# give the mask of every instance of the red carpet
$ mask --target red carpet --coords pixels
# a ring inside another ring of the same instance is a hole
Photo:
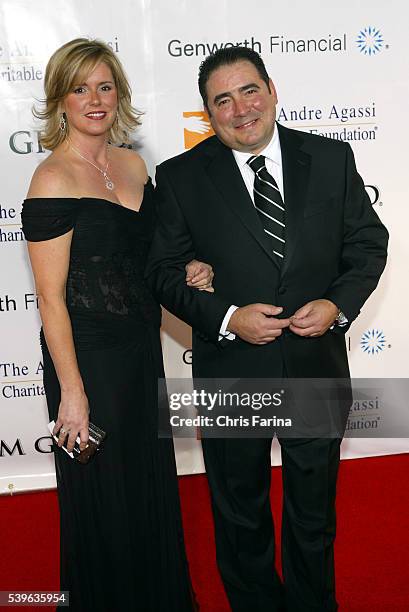
[[[338,490],[338,536],[336,546],[337,590],[341,612],[409,612],[409,606],[409,478],[409,454],[386,457],[344,461],[341,465]],[[58,511],[55,491],[0,498],[1,549],[0,562],[0,590],[58,590]],[[207,484],[204,476],[190,476],[180,478],[180,483],[187,547],[193,581],[202,612],[225,612],[229,610],[217,572],[214,559],[214,545]],[[281,468],[273,468],[272,500],[278,535],[281,498]],[[50,610],[32,606],[29,610]],[[8,611],[15,608],[1,608]]]

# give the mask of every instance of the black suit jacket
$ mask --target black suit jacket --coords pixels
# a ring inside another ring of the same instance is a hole
[[[285,128],[277,124],[281,143],[286,214],[286,254],[281,270],[270,249],[258,216],[231,151],[214,136],[193,149],[163,163],[157,168],[156,183],[158,222],[147,270],[148,282],[159,301],[171,312],[193,327],[193,372],[197,377],[276,377],[284,372],[291,377],[349,377],[349,372],[343,330],[329,331],[320,338],[302,338],[286,330],[278,340],[264,346],[252,345],[241,340],[218,342],[218,332],[228,307],[260,302],[284,307],[282,317],[290,316],[308,301],[320,298],[330,299],[344,312],[350,323],[357,317],[363,304],[375,288],[385,265],[388,234],[372,207],[356,168],[352,151],[349,144]],[[184,265],[193,258],[210,263],[214,270],[214,295],[186,287]]]

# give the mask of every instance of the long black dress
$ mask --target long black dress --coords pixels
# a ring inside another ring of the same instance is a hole
[[[33,198],[24,201],[22,217],[26,240],[37,241],[52,239],[73,229],[66,297],[78,362],[90,407],[90,420],[107,432],[104,447],[89,464],[83,465],[69,458],[63,450],[55,448],[55,457],[61,520],[61,589],[70,591],[70,611],[87,611],[190,612],[193,608],[188,569],[184,549],[172,440],[158,439],[157,416],[157,378],[163,374],[159,329],[160,325],[160,309],[144,283],[144,267],[154,228],[153,188],[150,180],[145,187],[144,198],[139,212],[99,198]],[[41,332],[44,367],[44,382],[50,418],[56,420],[60,401],[60,386],[43,336]]]

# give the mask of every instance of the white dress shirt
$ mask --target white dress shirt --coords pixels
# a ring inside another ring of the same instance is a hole
[[[258,155],[263,155],[266,159],[266,169],[274,178],[280,191],[283,201],[285,201],[284,195],[283,182],[282,160],[279,136],[277,128],[275,128],[271,141]],[[233,150],[233,154],[251,198],[254,204],[254,194],[253,190],[255,174],[248,164],[248,160],[254,155],[250,153]]]

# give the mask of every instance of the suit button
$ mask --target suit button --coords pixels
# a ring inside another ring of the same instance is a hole
[[[285,287],[282,286],[278,288],[278,294],[281,295],[285,294],[287,290],[286,287]]]

